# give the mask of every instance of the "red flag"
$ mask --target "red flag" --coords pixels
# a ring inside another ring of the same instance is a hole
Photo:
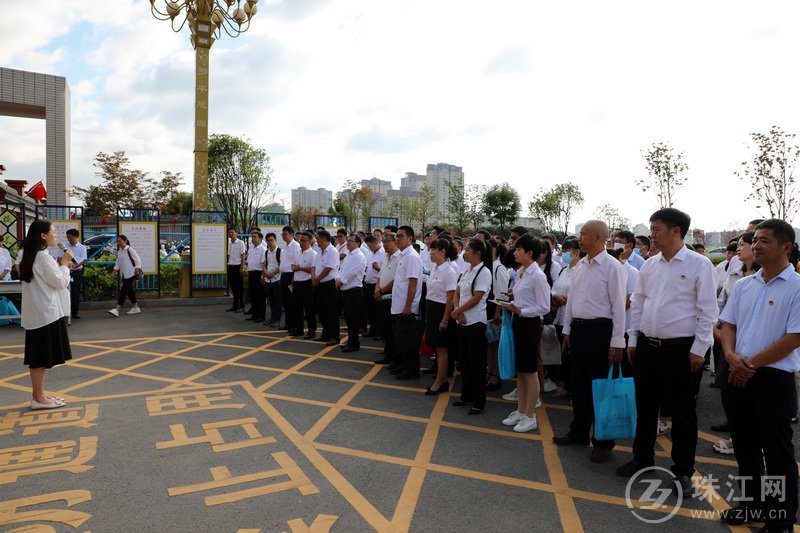
[[[70,216],[70,220],[76,220],[76,213],[74,212],[72,212]]]
[[[34,198],[38,202],[40,202],[47,197],[47,193],[46,189],[41,180],[29,189],[26,193],[28,196]]]

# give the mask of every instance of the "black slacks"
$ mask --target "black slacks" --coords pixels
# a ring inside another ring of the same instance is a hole
[[[369,332],[373,334],[378,334],[380,330],[378,316],[378,303],[374,298],[374,293],[376,285],[365,283],[363,290],[363,310],[361,323],[363,327],[368,327]]]
[[[135,305],[137,302],[135,291],[133,287],[136,280],[136,276],[132,276],[126,279],[124,277],[120,288],[118,297],[117,304],[121,306],[124,305],[125,299],[127,296],[130,299],[131,303]]]
[[[694,385],[696,377],[690,370],[689,354],[693,341],[693,337],[670,345],[653,346],[641,334],[638,340],[633,364],[636,393],[637,423],[636,434],[633,446],[634,457],[645,463],[653,464],[659,411],[668,412],[672,418],[672,449],[671,456],[674,464],[671,468],[674,474],[691,476],[694,472],[695,454],[698,434]]]
[[[338,304],[339,298],[335,283],[332,279],[331,281],[320,283],[314,288],[314,298],[321,323],[322,329],[322,338],[332,340],[340,340]]]
[[[243,279],[241,271],[241,265],[228,265],[227,270],[228,282],[233,294],[233,303],[232,307],[237,308],[244,307],[243,292]]]
[[[576,320],[571,323],[570,342],[570,369],[573,416],[568,435],[577,442],[588,443],[594,422],[594,408],[592,390],[592,379],[607,379],[609,367],[608,357],[612,332],[612,321],[608,319],[600,319],[589,321]],[[596,448],[613,449],[615,442],[611,440],[599,441],[592,437],[591,442]]]
[[[298,319],[298,311],[296,303],[296,299],[293,295],[290,287],[294,278],[294,272],[281,273],[280,284],[281,294],[285,317],[285,325],[290,330],[298,328],[302,329],[302,321]]]
[[[364,302],[363,289],[360,287],[350,289],[341,291],[342,303],[348,334],[347,343],[350,348],[357,349],[360,347],[359,336],[359,330],[362,318],[362,310]]]
[[[398,361],[396,353],[393,319],[391,312],[392,299],[377,301],[379,311],[381,331],[385,342],[384,351],[384,357],[393,362]]]
[[[71,316],[74,317],[79,314],[79,305],[81,293],[83,286],[83,270],[71,270],[70,297]]]
[[[270,322],[280,322],[282,311],[282,289],[278,280],[274,282],[267,282],[266,289],[267,295],[270,305]]]
[[[297,314],[296,332],[302,333],[304,326],[304,315],[308,325],[307,333],[312,336],[316,333],[317,323],[313,299],[313,289],[311,280],[295,281],[293,293],[294,303]]]
[[[752,506],[761,507],[766,524],[790,529],[795,522],[798,508],[798,470],[792,438],[791,418],[797,414],[792,400],[795,383],[793,374],[769,367],[759,368],[743,389],[731,387],[732,406],[729,421],[740,476],[751,476],[744,483],[744,496],[753,499]],[[762,487],[766,487],[765,476],[785,480],[782,495],[770,491],[762,500]]]
[[[266,301],[264,287],[261,283],[261,270],[255,271],[248,271],[248,292],[250,300],[252,315],[255,319],[259,319],[264,320],[266,311]]]
[[[418,315],[413,314],[406,316],[402,314],[392,314],[396,355],[396,360],[404,371],[415,375],[419,375],[420,369],[419,352],[424,324]]]
[[[470,325],[457,325],[457,331],[459,350],[461,356],[459,369],[461,374],[462,382],[460,399],[463,401],[472,402],[474,407],[483,409],[486,402],[486,376],[487,356],[486,323],[478,322]]]

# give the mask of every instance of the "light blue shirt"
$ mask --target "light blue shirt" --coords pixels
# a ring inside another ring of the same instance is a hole
[[[641,270],[641,267],[644,265],[645,261],[641,256],[633,252],[630,257],[626,261],[637,270]]]
[[[721,321],[736,326],[736,353],[748,358],[754,356],[786,335],[800,333],[800,276],[790,264],[783,272],[768,283],[764,283],[763,270],[737,281],[720,318]],[[800,349],[795,349],[784,358],[767,366],[790,372],[800,371]]]

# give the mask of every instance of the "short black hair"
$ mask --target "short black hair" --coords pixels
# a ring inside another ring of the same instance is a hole
[[[391,224],[392,225],[387,225],[384,227],[384,231],[388,232],[397,233],[398,229],[399,228],[395,225]]]
[[[616,237],[624,240],[627,244],[631,244],[635,245],[636,238],[634,234],[630,231],[626,230],[621,230],[617,233]]]
[[[256,235],[261,239],[263,240],[264,237],[261,231],[259,230],[251,230],[251,236],[255,234]]]
[[[702,243],[694,243],[694,245],[693,245],[695,250],[701,249],[705,250],[706,248],[704,244]]]
[[[374,236],[374,233],[380,233],[382,236],[384,232],[379,228],[374,228],[372,232]]]
[[[78,230],[74,228],[71,228],[66,231],[66,235],[71,236],[77,237],[79,236],[79,232]]]
[[[412,227],[407,225],[403,225],[398,228],[398,231],[403,230],[409,238],[413,241],[415,240],[415,235],[414,231]]]
[[[511,233],[515,233],[520,236],[524,235],[528,233],[528,230],[524,227],[520,226],[516,226],[510,230]]]
[[[350,234],[350,237],[352,237],[356,244],[362,244],[362,239],[360,235],[356,232]]]
[[[271,232],[265,235],[265,239],[269,239],[270,237],[276,240],[277,240],[276,234]]]
[[[650,222],[659,221],[663,222],[667,226],[668,230],[679,226],[681,238],[684,238],[688,232],[691,222],[691,217],[686,213],[675,208],[662,208],[653,213],[649,220]]]
[[[543,251],[542,246],[542,242],[538,239],[526,234],[517,239],[515,243],[515,248],[521,248],[525,252],[532,252],[535,261]]]
[[[373,235],[367,235],[364,240],[367,243],[376,243],[377,241],[376,237]]]
[[[766,229],[771,230],[779,245],[783,245],[787,242],[794,243],[795,241],[796,235],[794,230],[790,224],[783,220],[773,218],[761,222],[756,226],[755,230]]]
[[[488,230],[484,229],[481,229],[476,232],[476,234],[479,234],[483,236],[486,242],[493,240],[491,234]]]
[[[575,250],[580,248],[578,241],[573,239],[567,239],[561,244],[562,251],[568,249]]]
[[[651,243],[649,236],[639,235],[635,237],[635,239],[640,241],[645,245],[649,247]]]
[[[734,243],[729,243],[726,248],[726,252],[737,252],[738,250],[738,244]]]
[[[326,241],[331,242],[331,236],[329,232],[323,229],[324,230],[318,230],[316,234],[318,239],[321,238],[325,239]]]
[[[557,245],[558,245],[558,241],[553,234],[545,234],[541,236],[541,239],[547,239],[551,240]]]
[[[347,236],[347,232],[345,229],[341,228],[337,230],[337,236],[340,235]]]
[[[748,225],[756,225],[756,226],[765,221],[765,219],[754,219],[750,221]]]
[[[287,226],[283,227],[282,231],[294,235],[295,231],[292,226]]]

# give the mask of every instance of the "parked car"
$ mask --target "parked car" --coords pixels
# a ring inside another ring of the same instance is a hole
[[[715,249],[707,250],[706,254],[708,258],[712,259],[716,257],[723,258],[723,260],[726,256],[726,248],[713,248]]]
[[[87,249],[87,256],[90,257],[99,249],[105,249],[109,252],[112,252],[114,247],[113,245],[116,235],[114,234],[97,234],[85,239],[83,243]]]

